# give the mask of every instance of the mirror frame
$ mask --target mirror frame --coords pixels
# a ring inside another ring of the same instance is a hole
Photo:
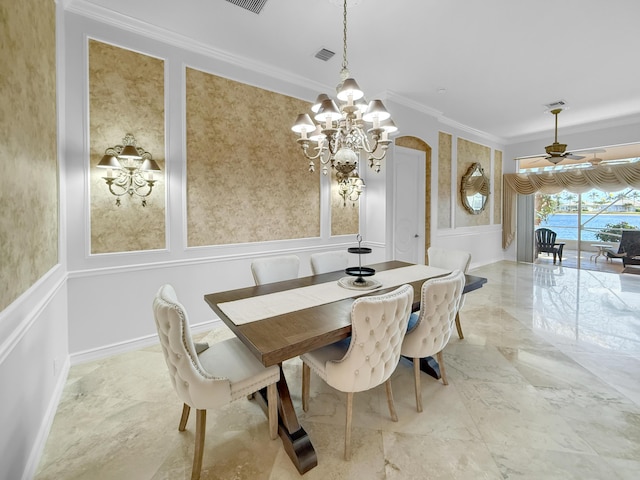
[[[486,183],[489,190],[490,188],[490,180],[485,174],[481,164],[476,162],[472,164],[462,178],[460,188],[461,198],[463,205],[468,212],[474,215],[478,215],[485,210],[488,200],[490,192],[488,191],[487,195],[482,195],[483,199],[482,204],[480,208],[475,208],[469,203],[467,192],[467,184],[470,178],[478,171]]]

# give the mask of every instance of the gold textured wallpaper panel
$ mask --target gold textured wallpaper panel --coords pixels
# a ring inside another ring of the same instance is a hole
[[[346,200],[346,205],[339,193],[338,185],[336,175],[334,169],[330,169],[331,187],[331,234],[335,236],[340,235],[356,234],[359,233],[359,201],[353,202]],[[361,197],[366,195],[366,186],[364,192]]]
[[[0,89],[3,93],[0,98],[0,175],[4,182],[0,190],[0,296],[0,311],[4,309],[58,263],[58,194],[56,93],[55,4],[53,0],[20,0],[0,2]]]
[[[438,192],[437,196],[438,222],[438,228],[451,228],[451,193],[452,189],[451,180],[452,156],[452,135],[443,132],[439,132],[438,167]]]
[[[490,200],[492,199],[494,203],[494,211],[493,224],[502,224],[502,169],[503,155],[501,151],[495,149],[494,154],[494,172],[490,190],[491,194]]]
[[[320,187],[319,172],[309,173],[305,160],[290,128],[298,113],[310,109],[307,102],[193,69],[186,69],[187,177],[187,211],[188,247],[315,237],[320,235]]]
[[[470,214],[464,207],[462,203],[460,191],[460,186],[462,178],[473,163],[479,163],[483,169],[485,174],[492,183],[493,177],[491,174],[491,148],[461,138],[457,138],[457,178],[455,187],[457,192],[456,197],[456,208],[455,223],[456,227],[463,227],[485,225],[489,225],[490,221],[490,210],[488,206],[484,211],[477,215]],[[490,184],[490,191],[493,192],[494,184]],[[490,193],[489,201],[490,203],[492,193]]]
[[[90,173],[91,209],[91,254],[161,249],[165,247],[165,170],[164,61],[159,59],[94,40],[89,40]],[[122,143],[123,138],[128,132],[134,136],[138,146],[151,153],[163,172],[155,172],[157,181],[145,207],[141,203],[141,198],[127,194],[121,196],[121,206],[116,206],[116,197],[110,193],[104,180],[105,170],[97,167],[106,149]]]

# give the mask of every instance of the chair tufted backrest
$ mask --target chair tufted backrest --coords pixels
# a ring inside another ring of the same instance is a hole
[[[204,370],[198,358],[191,336],[187,314],[183,306],[179,303],[174,288],[167,283],[160,288],[153,302],[154,317],[160,341],[172,383],[180,400],[184,403],[196,409],[203,409],[212,408],[231,402],[230,382],[224,378],[216,377]]]
[[[351,312],[352,326],[352,334],[349,348],[341,360],[327,362],[326,368],[327,382],[336,389],[347,392],[357,392],[367,390],[385,382],[391,375],[399,363],[401,345],[405,334],[413,300],[414,291],[412,285],[404,285],[391,292],[376,296],[360,297],[354,301]]]
[[[446,276],[430,279],[424,282],[421,291],[421,308],[417,324],[405,336],[402,347],[402,355],[412,358],[420,358],[434,355],[443,349],[449,341],[455,320],[455,316],[460,304],[465,281],[464,274],[458,269]]]
[[[256,285],[260,285],[264,284],[294,279],[298,277],[300,259],[295,254],[275,257],[255,259],[251,265],[251,269]]]
[[[428,258],[430,266],[446,269],[451,271],[460,270],[465,274],[467,273],[470,265],[471,255],[469,252],[458,250],[452,250],[435,247],[428,247]],[[464,294],[461,300],[459,309],[463,308],[464,302]]]
[[[325,252],[315,253],[310,256],[311,268],[314,275],[330,272],[345,270],[348,266],[348,253],[345,251],[331,251],[329,252]]]
[[[428,247],[428,265],[431,266],[445,269],[450,271],[457,270],[461,270],[463,273],[467,273],[470,264],[471,256],[469,252],[458,250],[447,249],[436,247]]]

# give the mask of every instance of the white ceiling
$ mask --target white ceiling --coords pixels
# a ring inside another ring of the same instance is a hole
[[[571,107],[559,116],[559,136],[561,142],[563,127],[579,127],[591,123],[640,117],[640,64],[638,60],[640,0],[360,0],[348,10],[348,57],[350,70],[369,98],[390,93],[421,107],[438,111],[446,118],[511,143],[543,133],[553,139],[554,116],[545,112],[544,105],[562,99]],[[95,12],[127,22],[130,16],[139,28],[159,28],[213,48],[221,54],[299,83],[307,79],[325,90],[337,85],[342,59],[342,7],[334,0],[268,0],[260,14],[255,14],[223,0],[67,0],[67,6],[77,11],[88,7]],[[313,57],[322,46],[337,53],[326,63]]]

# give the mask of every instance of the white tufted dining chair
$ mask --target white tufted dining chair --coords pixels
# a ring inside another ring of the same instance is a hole
[[[300,259],[295,255],[286,255],[284,256],[262,258],[254,260],[251,265],[251,269],[254,280],[257,285],[294,279],[298,277]]]
[[[428,247],[428,265],[435,267],[446,269],[451,271],[456,270],[461,270],[465,275],[468,271],[471,259],[471,255],[469,252],[458,250],[453,250],[435,247]],[[463,294],[459,308],[455,315],[455,322],[458,335],[460,339],[464,338],[461,326],[459,311],[461,310],[464,304],[464,296]]]
[[[312,272],[315,275],[330,272],[345,270],[348,266],[348,253],[345,251],[332,251],[326,252],[315,253],[310,256],[310,260]]]
[[[350,342],[338,342],[301,355],[303,363],[302,394],[303,410],[307,412],[309,401],[310,371],[312,370],[317,374],[330,386],[347,394],[344,456],[347,461],[350,457],[353,393],[364,391],[385,383],[389,409],[393,421],[397,421],[390,380],[391,375],[398,365],[402,341],[405,334],[414,294],[412,285],[404,285],[391,292],[376,296],[361,297],[354,301],[351,311],[352,329]]]
[[[420,381],[420,358],[436,355],[443,383],[447,385],[446,375],[442,352],[450,338],[465,282],[464,274],[459,270],[456,270],[444,277],[430,279],[424,282],[421,291],[421,309],[419,313],[411,316],[418,315],[417,322],[411,326],[404,339],[401,350],[402,355],[413,359],[416,405],[418,411],[422,412],[422,399]]]
[[[184,404],[178,431],[184,431],[192,407],[196,409],[196,428],[194,456],[191,479],[196,480],[200,478],[206,428],[206,410],[219,407],[241,398],[245,398],[263,388],[267,388],[269,424],[270,435],[273,440],[277,437],[277,397],[276,382],[281,378],[278,366],[264,367],[242,343],[239,339],[235,338],[216,343],[207,348],[206,344],[198,344],[198,349],[192,341],[187,313],[184,308],[178,301],[174,288],[167,284],[160,288],[153,302],[154,316],[160,341],[172,383],[179,398]]]

